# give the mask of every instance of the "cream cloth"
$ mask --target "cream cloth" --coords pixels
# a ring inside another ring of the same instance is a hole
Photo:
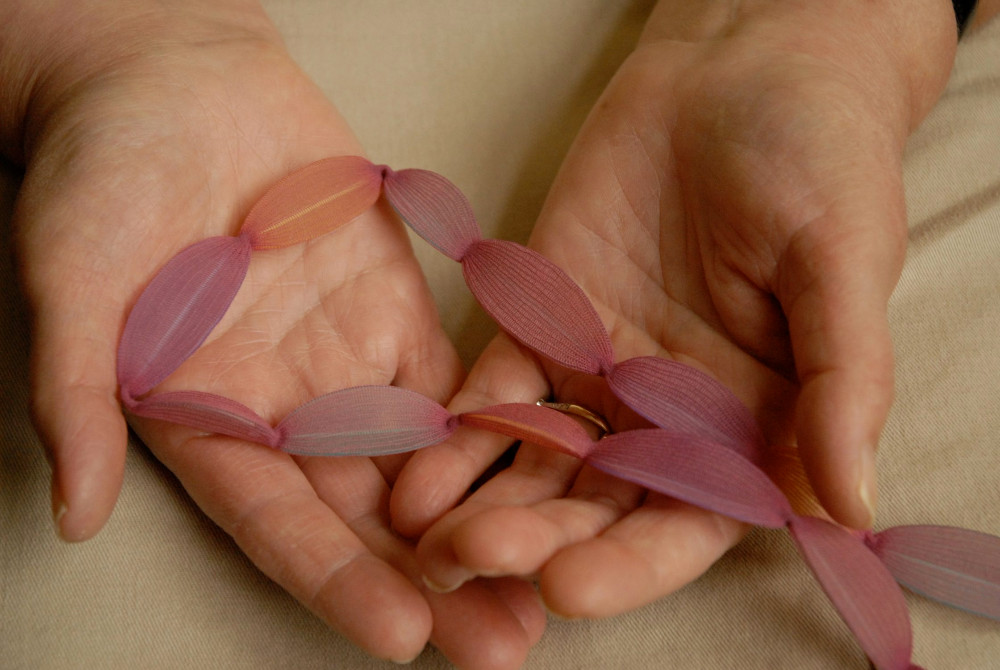
[[[166,470],[139,444],[129,451],[124,491],[108,527],[93,541],[71,547],[55,539],[49,517],[49,472],[27,418],[27,323],[6,254],[0,260],[0,431],[0,667],[13,669],[144,668],[316,668],[371,669],[396,666],[372,660],[323,625],[252,566],[225,535],[204,517]],[[468,194],[488,235],[524,241],[565,150],[590,106],[637,37],[652,3],[635,0],[393,2],[388,0],[268,0],[266,4],[295,56],[345,114],[373,159],[399,167],[426,167],[450,176]],[[1000,20],[964,39],[946,96],[908,144],[906,174],[912,242],[903,276],[890,306],[898,360],[898,397],[881,445],[881,524],[944,523],[1000,534],[997,443],[1000,421]],[[673,596],[630,614],[599,622],[551,622],[545,637],[525,666],[534,669],[867,668],[867,663],[782,532],[758,531],[718,563],[705,577]],[[957,612],[911,596],[916,662],[931,668],[994,668],[1000,655],[1000,625]],[[438,299],[446,327],[469,362],[495,330],[469,298],[456,266],[418,240],[415,244]],[[0,189],[0,217],[8,218],[17,184],[8,171]],[[412,666],[420,670],[450,667],[441,655],[430,649]]]

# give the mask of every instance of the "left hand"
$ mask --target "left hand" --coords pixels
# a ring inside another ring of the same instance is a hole
[[[940,95],[953,59],[955,26],[946,2],[744,3],[737,12],[724,2],[698,4],[661,0],[641,42],[613,79],[573,144],[529,243],[566,270],[591,298],[609,331],[619,360],[642,355],[668,356],[701,368],[731,388],[755,413],[771,445],[797,445],[818,500],[835,520],[853,527],[870,527],[875,502],[873,453],[891,401],[893,365],[886,313],[888,299],[901,270],[906,234],[900,156],[907,136]],[[392,495],[394,525],[407,536],[423,533],[418,553],[427,581],[446,591],[477,575],[540,574],[542,595],[551,609],[566,616],[606,616],[642,605],[695,579],[743,535],[740,524],[604,475],[567,456],[522,444],[513,464],[445,515],[505,444],[469,431],[416,455],[405,468]],[[568,372],[533,356],[502,335],[485,352],[451,406],[455,413],[498,402],[530,402],[551,392],[559,401],[576,402],[606,417],[617,432],[642,425],[596,378]]]

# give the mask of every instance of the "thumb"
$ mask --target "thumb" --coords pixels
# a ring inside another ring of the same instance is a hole
[[[421,535],[439,518],[461,500],[475,482],[510,446],[510,438],[460,427],[446,442],[415,452],[401,472],[393,488],[391,500],[391,514],[394,528],[403,535],[413,538]],[[550,384],[533,354],[516,343],[502,332],[492,340],[473,367],[465,383],[449,404],[448,409],[453,415],[500,403],[534,402],[548,394]]]
[[[823,215],[796,231],[779,262],[776,293],[787,316],[795,363],[801,389],[796,409],[796,430],[802,461],[820,501],[835,520],[855,528],[869,528],[873,523],[876,500],[875,450],[893,398],[894,363],[887,314],[888,300],[901,272],[905,252],[906,230],[902,187],[897,170],[878,180],[862,174]]]
[[[35,425],[53,467],[52,486],[52,504],[57,533],[66,541],[82,541],[94,536],[109,518],[122,484],[127,440],[127,428],[116,397],[114,377],[104,374],[115,370],[113,352],[100,351],[94,340],[81,331],[90,330],[77,321],[70,323],[64,315],[59,318],[35,318],[32,342],[32,412]]]
[[[121,301],[115,299],[109,286],[116,286],[112,276],[121,269],[108,262],[102,266],[86,248],[85,236],[73,234],[75,214],[65,198],[40,198],[29,174],[21,191],[14,218],[22,286],[32,313],[31,342],[31,403],[34,423],[53,469],[52,500],[57,532],[66,541],[82,541],[95,535],[108,520],[122,484],[128,431],[117,399],[116,346],[122,320]]]

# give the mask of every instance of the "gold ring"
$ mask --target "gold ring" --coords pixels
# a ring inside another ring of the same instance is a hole
[[[552,402],[542,399],[536,401],[536,405],[556,410],[566,414],[578,417],[588,422],[597,428],[600,432],[598,439],[600,439],[612,432],[610,427],[604,418],[588,409],[578,404],[559,402]]]

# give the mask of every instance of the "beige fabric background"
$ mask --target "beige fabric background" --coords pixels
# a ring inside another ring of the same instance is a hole
[[[23,307],[16,296],[8,255],[0,262],[0,669],[144,668],[315,668],[374,669],[394,666],[373,661],[323,626],[248,563],[228,538],[203,517],[169,473],[138,443],[130,450],[124,490],[114,516],[97,539],[78,546],[62,545],[50,530],[47,468],[27,419],[27,337]],[[489,235],[523,241],[568,144],[590,105],[638,35],[651,2],[636,0],[426,0],[419,2],[380,0],[268,0],[266,4],[297,58],[347,116],[373,158],[399,167],[422,166],[448,174],[468,195]],[[881,524],[935,522],[1000,533],[998,478],[1000,411],[1000,20],[963,41],[947,95],[909,143],[906,166],[912,240],[905,272],[890,307],[898,355],[898,399],[881,445]],[[547,635],[530,656],[528,669],[675,668],[867,668],[867,664],[782,533],[757,531],[699,581],[678,594],[629,615],[602,622],[551,622]],[[911,597],[917,661],[931,668],[995,668],[1000,658],[1000,626]],[[456,267],[416,241],[450,332],[469,361],[494,330],[467,296]],[[6,248],[17,176],[7,170],[0,186],[0,227]],[[420,670],[449,667],[432,649],[412,666]]]

